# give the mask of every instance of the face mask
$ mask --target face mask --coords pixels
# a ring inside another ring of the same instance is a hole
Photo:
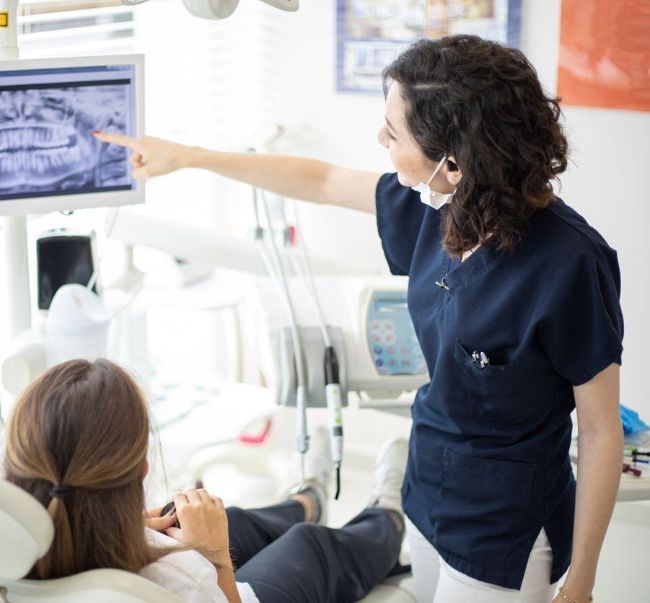
[[[453,193],[449,194],[441,193],[432,190],[429,186],[429,184],[433,179],[446,161],[447,157],[446,154],[438,164],[430,178],[426,183],[422,182],[415,186],[411,187],[415,191],[420,193],[421,202],[437,210],[438,210],[446,204],[450,202],[451,197]]]

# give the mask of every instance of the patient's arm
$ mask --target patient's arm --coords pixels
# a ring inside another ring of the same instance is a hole
[[[191,489],[173,497],[180,528],[169,527],[166,531],[167,535],[196,549],[210,561],[217,568],[217,580],[219,587],[227,598],[229,603],[241,603],[230,555],[227,516],[221,499],[211,496],[203,489]]]
[[[229,562],[229,566],[219,566],[215,564],[217,571],[217,580],[219,587],[226,597],[229,603],[242,603],[237,586],[232,562]]]

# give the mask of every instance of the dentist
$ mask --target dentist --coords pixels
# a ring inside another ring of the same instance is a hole
[[[620,276],[616,253],[587,221],[553,193],[551,182],[567,168],[567,143],[561,128],[558,99],[545,96],[533,67],[521,52],[471,35],[416,42],[385,69],[386,118],[378,137],[387,150],[397,173],[381,174],[344,168],[306,158],[222,153],[156,139],[97,134],[98,139],[131,148],[134,176],[145,179],[185,167],[203,168],[290,197],[375,213],[385,255],[392,274],[409,275],[408,305],[431,380],[419,390],[412,411],[413,419],[408,466],[402,490],[419,599],[423,603],[557,603],[590,601],[600,552],[615,501],[621,472],[623,438],[618,406],[623,323],[619,302]],[[576,408],[580,433],[578,482],[574,479],[569,458],[572,409]],[[558,594],[556,585],[569,570]]]

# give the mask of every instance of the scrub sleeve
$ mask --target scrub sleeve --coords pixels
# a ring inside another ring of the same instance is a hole
[[[612,363],[622,364],[623,321],[619,303],[620,279],[617,262],[610,261],[593,253],[585,253],[569,260],[565,266],[558,274],[553,286],[553,294],[548,300],[538,320],[537,336],[555,371],[574,386],[585,384]]]

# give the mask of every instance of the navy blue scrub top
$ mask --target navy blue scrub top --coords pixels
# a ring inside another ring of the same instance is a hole
[[[616,253],[582,217],[560,199],[535,212],[527,226],[523,240],[510,252],[500,252],[488,241],[463,262],[451,258],[441,245],[441,220],[449,207],[437,211],[421,203],[419,194],[399,184],[396,174],[383,174],[376,189],[377,225],[391,273],[409,276],[408,307],[428,368],[430,382],[419,389],[412,410],[413,421],[408,464],[402,492],[405,513],[450,566],[473,578],[507,588],[520,589],[533,544],[543,526],[554,552],[550,583],[558,581],[570,565],[576,485],[568,456],[572,427],[570,415],[575,406],[572,386],[584,384],[612,363],[621,363],[623,320],[619,303],[620,277]],[[485,352],[490,362],[482,369],[473,352]]]

